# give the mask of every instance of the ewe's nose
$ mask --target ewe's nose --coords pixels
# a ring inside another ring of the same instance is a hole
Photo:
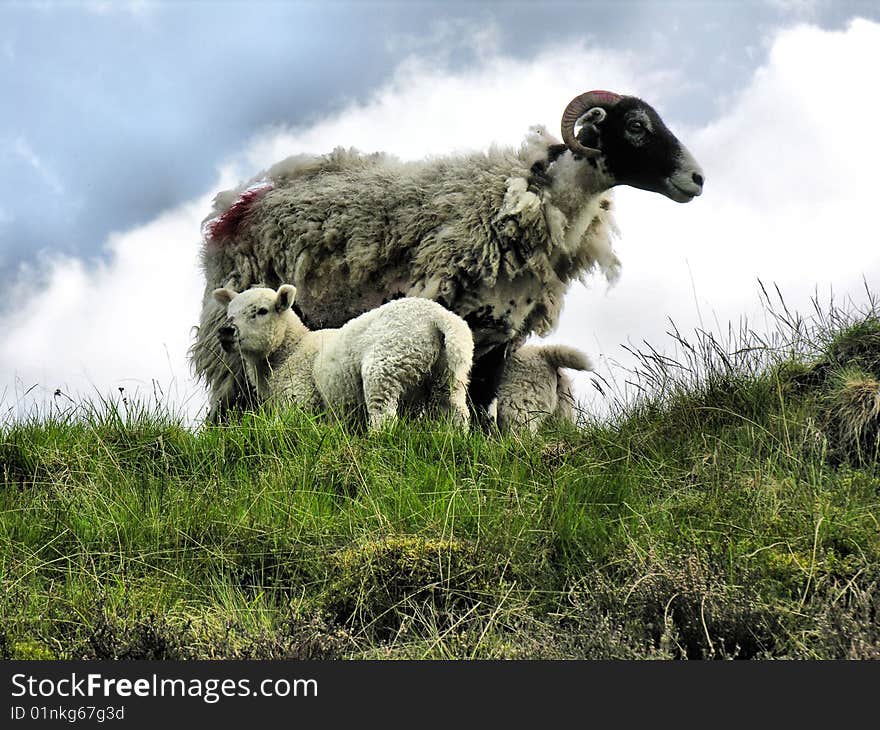
[[[701,174],[695,172],[692,175],[692,179],[695,184],[701,188],[703,187],[704,179]]]

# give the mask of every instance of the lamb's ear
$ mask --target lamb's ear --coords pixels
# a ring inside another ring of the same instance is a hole
[[[293,303],[296,291],[295,287],[286,283],[278,288],[275,304],[275,311],[282,312],[290,308]]]
[[[226,287],[215,289],[212,293],[214,298],[219,304],[228,305],[233,298],[237,296],[236,292]]]

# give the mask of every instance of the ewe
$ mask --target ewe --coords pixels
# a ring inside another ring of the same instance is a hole
[[[572,99],[562,116],[562,144],[537,127],[519,150],[492,147],[487,153],[453,155],[406,163],[380,153],[367,155],[340,148],[322,157],[296,156],[282,161],[239,188],[219,193],[204,226],[203,264],[207,282],[196,342],[191,351],[195,370],[212,388],[212,419],[247,404],[250,396],[239,358],[216,349],[216,333],[225,316],[210,294],[216,287],[229,286],[241,291],[256,285],[276,286],[286,281],[298,286],[297,311],[310,328],[337,327],[385,302],[402,296],[432,298],[463,318],[473,330],[475,359],[470,388],[472,401],[482,414],[494,399],[505,360],[531,333],[546,335],[556,326],[564,295],[571,283],[598,268],[609,280],[616,277],[620,264],[610,245],[614,227],[609,189],[622,184],[656,192],[685,203],[702,192],[703,174],[693,157],[669,130],[655,110],[641,99],[595,90]]]
[[[295,404],[314,411],[324,408],[345,419],[365,409],[370,429],[377,429],[396,418],[401,405],[423,405],[430,397],[445,407],[459,426],[468,426],[467,387],[473,354],[473,339],[467,323],[432,300],[410,297],[393,301],[353,319],[339,329],[309,330],[292,310],[296,288],[285,284],[278,289],[256,288],[239,293],[220,287],[212,293],[217,302],[226,305],[227,317],[217,334],[224,352],[240,351],[247,379],[260,399]]]

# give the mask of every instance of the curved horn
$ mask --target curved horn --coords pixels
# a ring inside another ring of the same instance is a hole
[[[561,123],[561,132],[564,143],[572,152],[590,159],[601,154],[601,150],[583,145],[577,140],[574,131],[575,123],[588,110],[597,106],[608,106],[616,104],[622,97],[615,93],[599,90],[594,90],[582,94],[574,98],[568,105],[563,113]]]

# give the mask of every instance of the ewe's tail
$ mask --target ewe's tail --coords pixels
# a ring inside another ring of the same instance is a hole
[[[470,417],[467,401],[467,391],[473,360],[474,343],[472,333],[468,325],[459,317],[450,312],[436,318],[435,323],[444,341],[444,353],[445,357],[441,357],[445,365],[445,372],[440,373],[441,383],[449,385],[449,404],[452,416],[455,422],[464,427],[468,425]]]
[[[551,367],[564,368],[568,368],[581,371],[592,371],[594,367],[588,356],[579,350],[565,345],[546,345],[541,348],[541,353],[545,360]]]

